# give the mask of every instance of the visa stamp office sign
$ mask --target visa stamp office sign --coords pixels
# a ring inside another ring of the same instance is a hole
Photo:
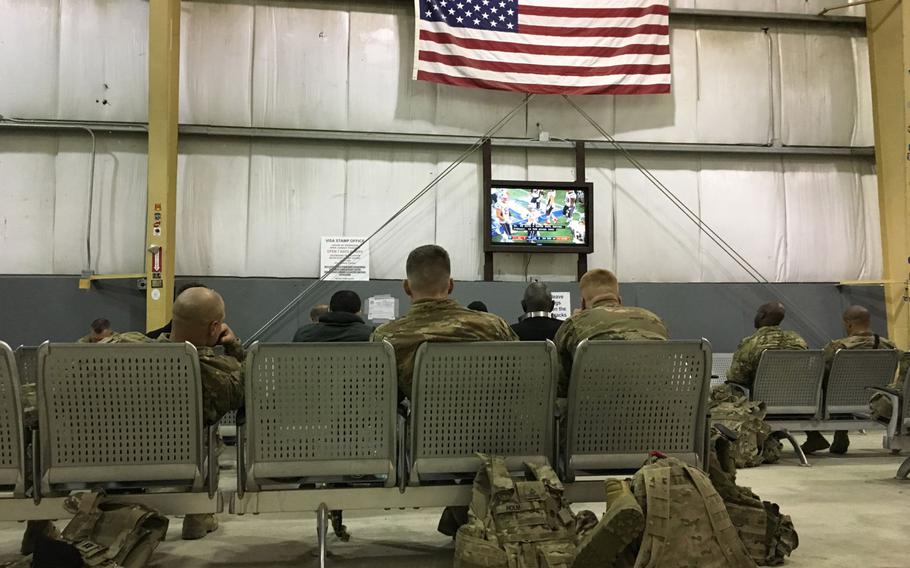
[[[364,238],[348,237],[325,237],[321,237],[321,249],[320,262],[321,270],[320,275],[329,281],[368,281],[370,277],[369,243],[364,243]],[[363,242],[362,247],[351,255],[342,265],[326,276],[329,271],[348,256],[357,247]]]

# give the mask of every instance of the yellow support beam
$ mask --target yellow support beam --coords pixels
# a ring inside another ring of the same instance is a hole
[[[171,319],[174,284],[174,269],[178,123],[180,36],[180,0],[149,0],[149,13],[148,150],[147,255],[146,260],[147,298],[146,330],[161,327]]]
[[[883,250],[885,291],[889,336],[903,349],[910,348],[910,305],[908,301],[908,280],[910,276],[910,0],[882,0],[866,6],[873,95],[876,155]]]

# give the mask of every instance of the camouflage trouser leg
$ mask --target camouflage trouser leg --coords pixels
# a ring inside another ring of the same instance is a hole
[[[468,507],[446,507],[442,514],[438,524],[437,530],[444,535],[454,537],[460,527],[468,522]]]

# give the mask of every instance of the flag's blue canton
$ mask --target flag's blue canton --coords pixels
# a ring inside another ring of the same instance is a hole
[[[427,21],[444,22],[450,26],[472,29],[489,30],[508,32],[518,32],[518,0],[420,0],[420,18]]]

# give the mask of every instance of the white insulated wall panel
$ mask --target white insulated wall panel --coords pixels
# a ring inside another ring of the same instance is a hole
[[[182,141],[178,158],[176,250],[176,270],[178,274],[241,276],[246,275],[250,146],[250,141],[224,139]],[[273,257],[275,264],[281,263],[281,251],[276,251]]]
[[[868,41],[866,37],[853,37],[852,42],[856,76],[855,81],[857,107],[851,144],[855,146],[874,146],[874,130],[872,92],[870,63],[869,58]]]
[[[57,85],[59,26],[59,2],[55,0],[0,0],[0,113],[10,116],[51,119],[57,116]]]
[[[772,134],[770,37],[760,30],[717,29],[700,29],[696,32],[697,42],[698,86],[697,123],[698,143],[769,144]]]
[[[57,117],[68,120],[83,120],[141,122],[147,121],[148,81],[148,2],[140,0],[101,1],[97,0],[61,0],[60,7],[59,70],[59,95]]]
[[[254,8],[252,4],[244,1],[226,2],[182,2],[180,81],[180,123],[235,126],[251,126],[251,77],[253,49],[252,43]]]
[[[867,280],[873,280],[882,278],[883,272],[883,259],[878,186],[877,179],[872,166],[865,164],[856,164],[855,167],[860,178],[861,189],[863,197],[863,203],[865,239],[866,248],[860,273],[860,279]]]

